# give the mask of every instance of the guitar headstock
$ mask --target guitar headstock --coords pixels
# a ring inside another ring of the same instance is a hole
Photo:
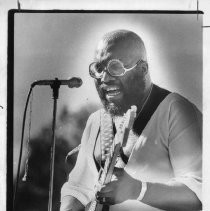
[[[130,110],[129,108],[125,115],[124,129],[125,128],[131,129],[133,125],[134,121],[136,117],[137,108],[134,104],[133,106],[131,106]]]

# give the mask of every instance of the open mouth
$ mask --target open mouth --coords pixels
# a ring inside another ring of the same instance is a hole
[[[107,95],[111,96],[115,96],[119,94],[120,94],[120,90],[117,88],[112,88],[106,91],[106,93]]]
[[[115,86],[111,86],[113,87],[107,87],[105,90],[106,97],[108,98],[117,96],[122,93],[119,87]]]

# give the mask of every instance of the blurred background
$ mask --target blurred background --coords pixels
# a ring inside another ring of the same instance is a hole
[[[202,15],[190,14],[160,14],[126,13],[45,13],[15,13],[14,38],[14,150],[14,180],[15,180],[21,135],[21,128],[23,112],[28,91],[32,82],[38,80],[59,78],[66,79],[76,76],[82,78],[84,84],[79,88],[70,89],[66,87],[61,87],[59,96],[57,117],[55,170],[53,210],[59,210],[60,189],[75,163],[76,155],[71,157],[65,165],[65,157],[68,152],[80,143],[80,139],[88,117],[90,113],[98,109],[101,105],[95,89],[93,81],[88,74],[88,66],[93,60],[94,50],[97,43],[106,32],[117,29],[127,29],[132,30],[141,36],[145,43],[148,55],[148,59],[152,80],[160,86],[183,95],[191,101],[202,111]],[[51,87],[46,86],[34,87],[32,106],[32,112],[29,111],[25,130],[24,154],[21,169],[21,178],[24,173],[24,163],[27,153],[26,148],[29,120],[29,115],[31,112],[31,135],[28,172],[28,182],[21,182],[18,197],[18,210],[47,210],[49,182],[51,131],[53,104]]]

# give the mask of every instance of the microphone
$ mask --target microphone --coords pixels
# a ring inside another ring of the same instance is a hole
[[[33,87],[37,85],[48,85],[52,86],[54,83],[58,83],[60,85],[66,85],[70,88],[75,88],[73,87],[77,88],[81,86],[83,82],[82,83],[82,79],[78,77],[73,77],[67,80],[60,80],[56,78],[53,80],[42,80],[34,81],[31,85],[31,87]]]

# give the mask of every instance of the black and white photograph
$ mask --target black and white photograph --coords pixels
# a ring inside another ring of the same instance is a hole
[[[9,16],[9,30],[8,75],[12,80],[8,80],[12,112],[8,114],[10,136],[8,153],[12,154],[9,167],[13,188],[9,195],[13,200],[13,210],[18,211],[78,211],[82,210],[89,211],[156,211],[160,210],[177,211],[202,210],[202,165],[203,61],[203,11],[134,11],[116,10],[92,11],[88,10],[48,11],[25,11],[11,10]]]

